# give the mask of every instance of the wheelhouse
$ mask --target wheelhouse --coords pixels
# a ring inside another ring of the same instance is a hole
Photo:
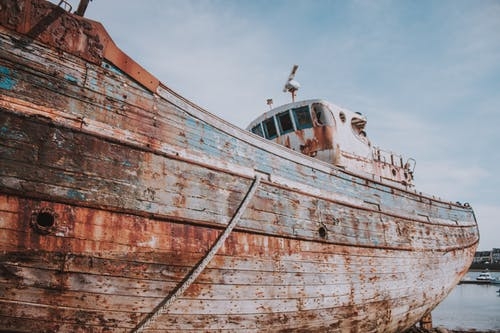
[[[325,102],[318,101],[304,104],[306,102],[301,102],[289,104],[266,113],[254,121],[250,126],[249,130],[253,133],[271,140],[289,133],[301,130],[306,130],[315,127],[333,125],[334,121],[332,112],[329,106]]]
[[[338,164],[338,159],[341,148],[353,154],[365,156],[370,155],[370,143],[367,138],[364,129],[367,120],[361,115],[336,107],[323,100],[309,100],[288,104],[268,111],[252,122],[247,129],[254,133],[267,139],[272,140],[291,149],[327,162]]]
[[[289,103],[266,112],[249,124],[247,129],[255,134],[306,155],[335,165],[354,172],[369,174],[407,185],[412,183],[414,162],[411,158],[405,164],[401,156],[373,147],[366,133],[367,119],[362,114],[339,107],[320,99]]]

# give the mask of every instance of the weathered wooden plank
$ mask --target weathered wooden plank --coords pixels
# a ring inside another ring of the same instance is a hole
[[[60,332],[83,333],[105,333],[109,332],[110,328],[99,325],[92,326],[81,321],[73,324],[68,324],[52,321],[54,320],[31,319],[12,317],[0,315],[0,322],[3,330],[10,332],[21,332],[25,333],[40,332]],[[122,328],[114,327],[112,332],[121,333],[128,333],[131,328]]]
[[[365,284],[368,290],[364,293],[369,300],[371,293],[394,289],[391,285],[396,283],[404,277],[410,283],[402,290],[415,292],[419,289],[413,283],[417,284],[425,279],[435,279],[436,276],[425,276],[410,274],[405,271],[390,273],[382,271],[387,268],[382,267],[380,273],[366,273],[360,272],[361,279],[356,281],[350,277],[350,272],[343,270],[335,270],[329,273],[318,273],[314,271],[306,273],[273,271],[256,271],[248,270],[241,273],[235,269],[231,270],[209,269],[199,280],[192,289],[188,290],[185,297],[205,299],[219,299],[230,296],[242,299],[295,298],[333,294],[337,295],[349,293],[354,284],[360,284],[359,289],[364,289]],[[119,273],[104,269],[99,270],[92,268],[88,270],[96,273],[80,273],[73,271],[74,267],[57,266],[52,270],[29,267],[15,263],[9,264],[3,264],[4,273],[8,271],[10,275],[4,275],[4,280],[20,286],[23,290],[30,286],[39,288],[46,287],[56,292],[65,293],[79,291],[92,294],[107,294],[111,291],[117,295],[148,297],[159,297],[160,293],[140,293],[142,286],[149,285],[151,289],[159,290],[160,286],[173,285],[186,275],[174,267],[166,266],[157,274],[152,274],[138,278],[127,272]],[[81,289],[87,284],[93,284],[90,288]],[[34,277],[42,282],[35,283]],[[100,275],[100,279],[95,278]]]
[[[161,301],[162,296],[152,297],[144,297],[117,295],[110,298],[109,294],[76,291],[70,290],[61,290],[53,289],[48,292],[45,288],[33,286],[25,286],[16,289],[15,285],[5,284],[0,285],[0,292],[2,292],[3,298],[17,298],[27,303],[42,304],[56,306],[63,304],[70,304],[75,307],[81,309],[89,309],[103,312],[110,311],[136,313],[147,313]],[[90,303],[93,306],[89,307]]]
[[[218,255],[215,259],[215,265],[207,270],[210,274],[200,277],[200,282],[207,283],[245,284],[243,283],[256,284],[266,273],[272,277],[266,282],[261,282],[265,284],[285,284],[289,285],[316,284],[324,283],[328,279],[333,279],[333,283],[343,283],[351,272],[345,270],[347,262],[352,261],[349,267],[358,272],[360,277],[366,276],[366,282],[377,280],[398,279],[414,265],[433,263],[430,259],[423,256],[418,260],[396,256],[389,258],[383,256],[363,257],[346,257],[341,253],[324,259],[314,257],[314,253],[305,252],[294,256],[289,255],[277,261],[273,258],[284,257],[279,252],[273,251],[274,257],[269,258],[271,249],[264,251],[264,258],[258,261],[251,258],[255,255],[253,251],[236,252],[226,256]],[[111,253],[79,255],[68,253],[44,253],[39,251],[31,253],[13,253],[8,256],[2,256],[3,261],[20,269],[25,268],[51,269],[58,273],[84,273],[99,274],[105,276],[124,276],[140,279],[167,280],[174,277],[178,282],[202,255],[193,253],[192,258],[189,262],[187,252],[182,255],[171,253],[156,254],[155,257],[147,254],[136,254],[128,257]],[[247,281],[243,279],[231,282],[227,279],[220,279],[225,276],[230,277],[239,271],[257,275]],[[436,259],[435,265],[441,265],[440,261]],[[271,283],[272,279],[277,279],[278,283]],[[388,265],[388,259],[395,264]],[[291,273],[285,276],[280,273]],[[213,280],[206,280],[210,276]]]
[[[364,332],[378,332],[385,329],[390,330],[400,331],[407,327],[395,324],[391,327],[385,326],[387,317],[391,315],[384,310],[390,305],[398,309],[397,305],[390,304],[386,301],[374,302],[368,306],[358,307],[354,313],[346,313],[342,308],[325,309],[312,311],[310,310],[304,310],[307,321],[297,317],[292,313],[283,312],[273,313],[267,313],[264,315],[203,315],[205,316],[187,314],[171,315],[167,314],[162,316],[161,320],[149,331],[154,331],[163,329],[184,330],[192,330],[202,327],[208,330],[219,330],[218,327],[228,327],[233,330],[241,329],[248,330],[257,329],[263,327],[270,327],[270,331],[280,331],[293,328],[302,331],[324,331],[328,332],[335,331],[343,332],[352,329],[360,329]],[[324,328],[324,322],[332,323],[330,327]],[[371,320],[363,320],[368,317]],[[410,313],[410,317],[415,316]],[[182,318],[182,320],[174,320],[176,319]],[[353,321],[345,320],[349,318]],[[420,307],[415,307],[416,310]]]
[[[74,307],[51,306],[32,303],[22,303],[5,301],[0,299],[2,306],[0,308],[0,327],[10,326],[1,320],[19,316],[22,312],[26,316],[37,321],[40,321],[40,325],[35,325],[31,330],[40,331],[47,330],[57,331],[57,324],[70,324],[90,328],[96,326],[101,328],[106,327],[107,329],[124,328],[130,329],[141,314],[126,312],[100,311],[95,311],[88,309],[81,309]],[[21,328],[27,326],[21,325]]]

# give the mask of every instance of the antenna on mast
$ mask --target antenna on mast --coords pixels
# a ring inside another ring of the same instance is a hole
[[[299,66],[295,64],[293,67],[291,72],[287,80],[283,89],[283,92],[290,92],[292,97],[292,102],[296,101],[295,100],[296,91],[300,88],[300,84],[296,81],[294,80],[295,74]]]

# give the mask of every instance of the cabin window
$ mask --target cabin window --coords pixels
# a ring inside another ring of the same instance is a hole
[[[354,132],[358,135],[365,135],[364,133],[364,129],[366,122],[365,120],[357,117],[353,117],[351,121],[351,125]]]
[[[311,105],[312,113],[313,123],[315,127],[323,126],[328,124],[329,122],[327,113],[331,114],[331,110],[330,109],[327,105],[320,103],[314,103]]]
[[[309,110],[309,106],[303,106],[305,107],[296,108],[292,109],[294,116],[296,124],[298,130],[309,128],[313,127],[312,119]]]
[[[271,118],[264,120],[262,124],[263,124],[265,133],[265,137],[268,139],[272,139],[277,137],[278,136],[276,127],[274,121],[274,117],[271,117]]]
[[[353,131],[362,142],[368,143],[368,140],[366,136],[366,132],[364,131],[366,123],[366,120],[358,117],[353,117],[351,121],[351,126],[353,130]]]
[[[295,131],[294,130],[294,129],[291,117],[289,112],[288,110],[286,111],[281,113],[277,115],[277,118],[280,130],[280,134],[284,134]]]
[[[264,137],[261,124],[260,123],[256,125],[251,129],[251,132],[258,135],[262,137]]]

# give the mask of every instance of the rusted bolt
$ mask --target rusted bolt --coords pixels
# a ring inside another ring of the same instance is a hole
[[[48,234],[54,230],[55,226],[56,219],[56,215],[54,211],[49,208],[44,208],[33,211],[31,218],[31,222],[30,224],[33,229],[39,233],[44,235]]]

